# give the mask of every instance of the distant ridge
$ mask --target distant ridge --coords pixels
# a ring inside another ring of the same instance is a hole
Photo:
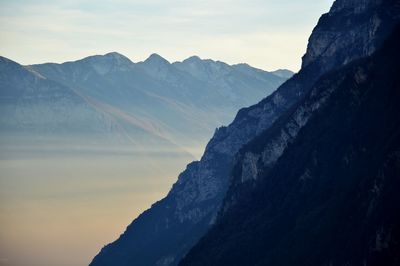
[[[8,103],[1,106],[3,113],[1,117],[3,133],[32,131],[32,135],[48,135],[59,136],[60,132],[67,138],[80,138],[91,134],[99,137],[98,141],[125,142],[140,146],[141,150],[162,144],[175,146],[190,151],[203,145],[218,125],[229,123],[238,108],[255,103],[270,93],[286,79],[265,71],[256,71],[250,68],[247,74],[236,71],[234,67],[223,63],[197,58],[198,76],[194,76],[183,62],[170,63],[158,54],[151,54],[145,61],[136,63],[120,53],[112,52],[102,55],[93,55],[74,61],[70,61],[59,64],[52,63],[24,66],[5,58],[0,59],[0,68],[5,68],[0,79],[1,86],[0,97],[9,99]],[[43,87],[52,88],[60,94],[69,93],[62,98],[53,98],[52,89],[46,91]],[[30,86],[31,90],[29,104],[20,105]],[[60,101],[59,106],[65,108],[62,114],[57,111],[56,101]],[[209,75],[208,70],[213,71],[214,79],[203,78]],[[32,83],[35,77],[45,80]],[[21,95],[15,95],[16,87],[21,91]],[[78,107],[83,108],[81,114],[77,114]],[[224,64],[224,70],[215,67]],[[50,99],[46,104],[41,101],[46,98]],[[20,115],[25,113],[29,120]],[[255,81],[249,77],[257,76]]]
[[[295,74],[292,71],[284,69],[280,69],[278,70],[270,72],[272,73],[283,78],[288,78],[288,79],[292,77]]]

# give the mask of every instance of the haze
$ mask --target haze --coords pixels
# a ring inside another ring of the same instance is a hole
[[[151,53],[158,53],[171,62],[180,61],[192,55],[219,60],[232,64],[243,62],[268,71],[283,68],[296,71],[300,68],[301,58],[306,49],[307,39],[321,14],[327,12],[332,0],[315,1],[307,0],[296,1],[260,0],[185,1],[181,0],[163,1],[159,0],[139,1],[112,0],[88,1],[1,0],[0,5],[0,55],[24,64],[72,61],[91,55],[117,51],[136,62],[145,60]],[[86,151],[82,149],[68,153],[60,152],[70,148],[61,146],[47,147],[10,145],[4,138],[0,138],[0,265],[15,266],[86,266],[103,245],[116,239],[136,216],[165,195],[187,163],[195,159],[191,156],[174,156],[174,152],[156,151],[149,157],[136,154],[125,147],[117,147],[111,152]],[[198,159],[204,147],[192,147],[191,151]]]

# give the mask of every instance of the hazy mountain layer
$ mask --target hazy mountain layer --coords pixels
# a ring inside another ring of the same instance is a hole
[[[270,73],[243,64],[238,71],[237,66],[196,58],[194,65],[189,68],[188,60],[171,64],[157,55],[152,55],[144,62],[134,63],[120,54],[112,53],[102,56],[94,56],[73,62],[24,66],[0,56],[0,158],[1,208],[4,222],[0,233],[7,244],[1,255],[20,265],[27,265],[27,260],[32,257],[41,258],[47,249],[55,254],[67,244],[67,239],[85,238],[72,248],[76,256],[71,261],[86,261],[104,244],[114,239],[122,229],[120,225],[135,217],[156,199],[165,195],[180,170],[186,164],[201,154],[205,140],[209,138],[217,125],[230,122],[238,108],[252,104],[271,92],[286,79]],[[10,255],[9,250],[18,250],[21,256]],[[70,223],[70,217],[77,217],[79,222]],[[33,234],[13,233],[27,230]],[[98,221],[97,226],[92,226],[92,220]]]
[[[272,92],[288,78],[244,65],[231,66],[218,61],[202,60],[197,57],[192,57],[184,61],[171,64],[159,55],[153,54],[147,60],[135,64],[125,57],[117,53],[110,53],[103,56],[92,56],[77,61],[60,64],[50,64],[35,65],[27,67],[47,78],[68,87],[72,90],[98,111],[109,115],[118,120],[122,127],[127,126],[142,129],[150,134],[164,139],[183,147],[198,147],[210,136],[217,125],[229,123],[232,119],[234,114],[239,108],[253,104]],[[131,135],[136,139],[136,132]]]

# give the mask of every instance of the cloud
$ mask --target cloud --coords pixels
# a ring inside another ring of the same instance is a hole
[[[193,54],[231,62],[246,62],[265,69],[286,67],[296,70],[300,64],[300,58],[305,49],[308,36],[321,13],[327,11],[332,1],[328,0],[315,2],[310,0],[285,2],[276,0],[253,1],[235,0],[203,1],[185,0],[158,0],[138,1],[116,0],[83,1],[37,0],[17,1],[4,0],[0,4],[0,53],[24,64],[47,61],[61,62],[89,55],[117,51],[123,53],[135,61],[145,59],[151,52],[158,52],[171,61],[180,60]]]

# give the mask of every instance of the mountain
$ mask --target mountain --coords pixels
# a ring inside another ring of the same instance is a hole
[[[233,118],[234,113],[241,107],[253,104],[276,89],[286,78],[248,66],[245,72],[236,70],[236,66],[231,66],[217,61],[196,59],[197,75],[188,69],[192,60],[188,59],[181,62],[170,63],[159,55],[153,54],[143,62],[134,63],[123,55],[114,52],[101,56],[92,56],[76,61],[59,64],[50,63],[30,66],[26,67],[46,78],[73,89],[78,94],[92,103],[98,110],[115,115],[123,114],[127,121],[147,130],[177,145],[185,148],[198,147],[207,140],[217,125],[229,123]],[[213,73],[213,80],[204,78],[211,69]]]
[[[1,145],[3,150],[7,149],[10,153],[19,149],[18,147],[30,147],[34,145],[40,151],[50,146],[55,147],[60,147],[69,149],[76,145],[81,148],[98,147],[129,147],[137,151],[150,152],[154,149],[174,152],[186,160],[193,157],[162,134],[161,130],[155,124],[135,116],[113,106],[91,97],[68,85],[53,80],[38,72],[32,66],[24,66],[0,56],[0,67],[1,71],[0,78],[0,107],[1,111],[0,122]],[[97,68],[103,71],[105,66],[116,68],[105,57],[103,62],[95,62]],[[75,72],[81,74],[80,69]]]
[[[74,131],[84,132],[93,130],[93,132],[107,130],[104,124],[99,123],[99,120],[103,119],[90,105],[70,88],[48,79],[32,69],[28,67],[24,67],[15,62],[0,56],[0,71],[1,102],[0,107],[2,110],[0,118],[1,120],[1,134],[20,132],[18,133],[28,132],[33,134],[41,129],[58,134],[64,134],[70,131]]]
[[[240,234],[241,230],[238,224],[242,221],[240,216],[233,216],[239,221],[224,219],[224,211],[218,215],[222,203],[227,212],[230,206],[235,206],[235,198],[229,198],[236,193],[230,189],[236,185],[231,182],[231,172],[233,166],[240,164],[240,155],[236,155],[245,145],[277,123],[305,97],[309,94],[317,81],[324,75],[356,60],[370,55],[380,47],[398,21],[398,3],[394,1],[355,1],[336,0],[329,12],[321,17],[310,38],[306,54],[303,58],[302,69],[273,93],[257,104],[240,110],[230,126],[218,128],[209,142],[201,159],[188,165],[185,171],[180,174],[177,181],[167,196],[155,204],[131,223],[119,239],[103,248],[90,265],[94,266],[109,265],[177,265],[181,259],[199,240],[210,228],[214,228],[187,256],[181,265],[204,265],[209,262],[218,265],[217,256],[207,259],[208,254],[213,255],[212,248],[217,252],[223,248],[225,243],[217,238],[226,236],[218,225],[225,221],[234,224],[237,231],[233,236],[247,237]],[[265,160],[272,163],[278,158],[286,147],[289,136],[282,134],[280,141],[271,146],[269,157]],[[243,158],[247,175],[242,178],[250,181],[258,170],[258,157],[253,158],[251,154]],[[303,122],[301,113],[296,121],[287,129],[296,136]],[[241,251],[231,249],[232,258],[240,258]],[[241,240],[248,240],[248,256],[252,256],[251,251],[251,238],[245,239],[237,237]],[[245,263],[231,261],[233,265],[252,265]],[[239,193],[247,187],[247,183],[239,188]],[[244,71],[246,65],[241,65],[236,68]],[[194,66],[191,70],[195,75],[198,68]],[[228,198],[224,199],[229,187]],[[190,61],[197,61],[193,57]],[[292,169],[286,165],[288,171]]]
[[[276,121],[271,127],[244,146],[239,153],[233,169],[231,182],[217,223],[188,254],[179,265],[383,265],[400,265],[400,218],[399,207],[400,169],[400,51],[400,25],[382,48],[369,57],[360,59],[321,77],[303,99]]]

